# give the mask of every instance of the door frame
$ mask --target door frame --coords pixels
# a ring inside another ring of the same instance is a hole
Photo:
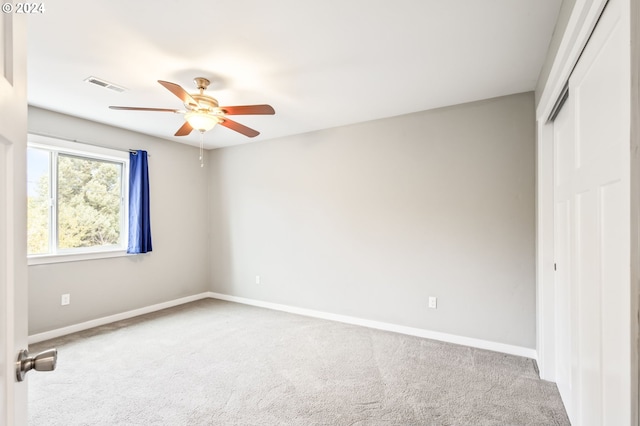
[[[554,243],[554,201],[553,124],[547,121],[554,107],[606,5],[607,0],[576,0],[546,83],[542,90],[536,110],[536,128],[537,132],[536,151],[536,289],[537,358],[541,379],[555,381],[556,373],[555,356]],[[640,276],[640,159],[638,139],[640,132],[640,91],[639,87],[640,55],[634,52],[632,59],[632,116],[631,143],[634,148],[631,158],[631,282],[630,307],[633,318],[638,318],[640,291],[638,283]],[[639,423],[638,409],[640,393],[638,389],[638,369],[640,342],[632,345],[632,411],[631,416],[635,425]],[[636,41],[640,42],[640,16],[640,7],[630,2],[629,18],[631,22],[632,46],[636,46]],[[631,324],[631,339],[638,339],[639,333],[638,322]]]
[[[640,426],[640,265],[638,259],[640,259],[640,51],[638,47],[640,40],[640,4],[633,0],[630,5],[631,63],[631,143],[630,185],[631,197],[630,201],[631,213],[631,222],[630,227],[631,231],[630,252],[632,261],[630,274],[632,291],[635,296],[631,298],[632,317],[637,319],[636,323],[632,325],[632,338],[636,338],[636,344],[631,347],[636,350],[632,355],[632,359],[635,384],[634,388],[636,393],[632,396],[636,404],[632,406],[633,412],[631,417],[636,419],[636,424]]]

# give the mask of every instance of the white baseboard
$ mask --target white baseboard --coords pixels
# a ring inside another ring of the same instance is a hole
[[[530,358],[537,360],[537,353],[535,349],[511,345],[489,341],[394,324],[302,308],[213,292],[202,293],[125,312],[29,336],[28,343],[32,344],[115,322],[206,298],[212,298],[275,310],[311,317],[382,330],[461,345]]]
[[[210,291],[198,294],[137,309],[92,320],[77,324],[29,336],[28,343],[31,344],[55,338],[107,324],[122,320],[127,319],[165,309],[187,303],[206,298],[210,298]]]
[[[456,344],[534,359],[537,360],[537,351],[534,349],[450,334],[433,331],[383,322],[336,314],[302,308],[268,302],[212,292],[208,292],[209,297],[222,300],[287,312],[305,316],[329,320],[376,329]]]

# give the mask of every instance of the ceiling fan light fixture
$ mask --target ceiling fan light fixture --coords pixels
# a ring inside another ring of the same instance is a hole
[[[218,101],[214,98],[204,93],[210,82],[205,78],[199,77],[194,80],[199,90],[199,94],[190,94],[183,88],[177,84],[161,80],[157,81],[183,102],[186,111],[171,108],[155,108],[120,106],[109,106],[109,109],[139,111],[170,112],[184,114],[185,122],[173,136],[187,136],[195,129],[203,135],[218,124],[251,138],[258,136],[261,133],[226,117],[230,115],[273,115],[276,111],[268,104],[255,105],[219,106]]]
[[[185,118],[191,127],[203,133],[210,130],[218,123],[218,119],[214,116],[206,112],[198,111],[192,111],[185,114]]]

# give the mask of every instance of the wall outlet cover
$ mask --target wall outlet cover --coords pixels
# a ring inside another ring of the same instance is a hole
[[[429,297],[428,303],[428,307],[432,309],[437,309],[437,297]]]

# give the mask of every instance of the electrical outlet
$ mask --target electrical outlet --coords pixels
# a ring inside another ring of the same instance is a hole
[[[260,284],[260,276],[258,275],[256,275],[255,279],[255,283],[258,284]]]
[[[437,309],[437,297],[429,297],[428,302],[428,307],[431,309]]]
[[[61,304],[62,306],[69,305],[70,303],[70,294],[62,294],[61,297]]]

